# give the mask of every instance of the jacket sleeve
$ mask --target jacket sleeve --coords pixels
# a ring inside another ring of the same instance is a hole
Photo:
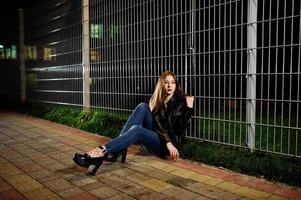
[[[188,127],[191,120],[191,117],[193,112],[193,108],[188,107],[186,103],[185,103],[181,110],[181,115],[179,116],[178,117],[175,123],[176,123],[175,125],[176,129],[179,129],[176,132],[179,134],[183,134]]]
[[[183,126],[181,127],[187,128],[190,122],[193,111],[193,108],[188,107],[186,103],[184,107],[183,115],[182,119],[183,121],[181,125]]]
[[[164,128],[160,126],[162,124],[158,124],[158,127],[156,127],[156,132],[158,133],[160,138],[167,143],[170,142],[171,142],[171,140],[169,136],[168,131],[164,129]]]
[[[162,121],[162,119],[160,119],[160,115],[158,114],[154,116],[154,121],[153,119],[154,123],[154,129],[158,134],[161,139],[167,143],[172,141],[171,140],[168,133],[168,129],[166,128],[164,128],[163,124],[159,121]]]

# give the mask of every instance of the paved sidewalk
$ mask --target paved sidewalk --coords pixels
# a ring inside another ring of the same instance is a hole
[[[181,159],[177,162],[163,160],[148,154],[144,151],[135,146],[130,148],[126,163],[104,163],[95,176],[87,176],[84,169],[76,166],[71,159],[75,152],[84,152],[109,140],[107,138],[44,120],[12,112],[0,111],[0,200],[11,200],[36,199],[40,200],[53,199],[83,200],[98,199],[145,199],[156,200],[163,199],[167,200],[176,199],[219,199],[223,200],[246,199],[267,199],[271,200],[284,199],[301,199],[301,189],[296,189],[280,184],[273,183],[260,179],[235,173],[225,170]]]

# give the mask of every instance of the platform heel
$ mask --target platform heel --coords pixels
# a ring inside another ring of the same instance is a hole
[[[120,162],[124,163],[126,159],[127,151],[127,149],[126,149],[119,151],[115,153],[109,154],[108,155],[105,160],[111,162],[116,162],[120,157]]]
[[[90,162],[90,165],[88,167],[88,171],[87,169],[88,174],[92,176],[96,174],[97,170],[99,169],[103,162],[104,158],[105,157],[99,157],[101,158],[97,158]]]

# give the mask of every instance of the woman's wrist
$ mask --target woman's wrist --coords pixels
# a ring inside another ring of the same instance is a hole
[[[166,145],[168,147],[172,147],[174,145],[170,142],[167,142]]]

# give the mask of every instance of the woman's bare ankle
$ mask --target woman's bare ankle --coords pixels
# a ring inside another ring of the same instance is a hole
[[[96,157],[101,157],[105,156],[105,155],[107,151],[105,147],[103,146],[99,147],[98,147],[87,152],[88,155],[93,158]]]

